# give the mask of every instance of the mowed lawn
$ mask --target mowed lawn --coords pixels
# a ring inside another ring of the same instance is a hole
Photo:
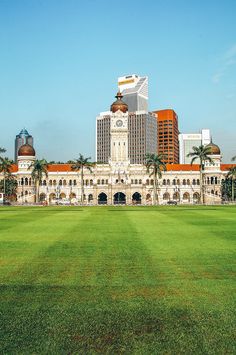
[[[235,270],[236,207],[226,206],[210,207],[206,206],[114,207],[0,207],[0,354],[91,354],[95,353],[110,354],[119,353],[136,354],[235,354],[235,297],[236,291]]]

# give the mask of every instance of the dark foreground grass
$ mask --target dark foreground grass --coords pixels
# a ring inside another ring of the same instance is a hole
[[[0,208],[0,354],[53,354],[90,353],[183,354],[235,354],[235,261],[236,207],[102,207],[80,208],[73,207],[43,208],[9,208]]]

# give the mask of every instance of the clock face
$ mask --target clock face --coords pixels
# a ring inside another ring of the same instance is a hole
[[[123,123],[122,120],[117,120],[116,123],[117,128],[118,127],[122,127]]]

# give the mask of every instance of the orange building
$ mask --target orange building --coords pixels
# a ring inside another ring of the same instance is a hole
[[[178,124],[178,117],[174,110],[170,109],[155,111],[154,112],[157,116],[157,154],[164,154],[167,158],[163,159],[166,163],[175,164],[179,164],[179,142],[178,137],[179,133]]]

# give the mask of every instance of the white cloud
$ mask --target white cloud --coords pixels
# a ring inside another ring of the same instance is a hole
[[[236,63],[236,44],[234,44],[226,51],[222,57],[222,64],[218,71],[212,76],[212,81],[214,84],[218,84],[224,75],[228,68]]]

